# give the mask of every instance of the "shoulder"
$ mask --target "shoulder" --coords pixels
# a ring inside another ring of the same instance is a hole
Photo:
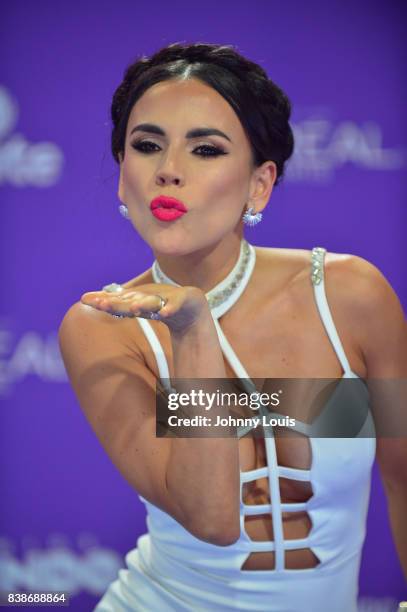
[[[359,256],[351,254],[331,252],[326,249],[324,261],[324,284],[333,299],[352,309],[355,315],[359,311],[366,313],[366,309],[373,310],[378,307],[390,312],[401,305],[392,287],[380,270],[374,264]],[[281,279],[287,287],[291,284],[306,283],[309,287],[311,283],[312,257],[312,250],[300,249],[256,247],[256,251],[260,260],[264,262],[263,269],[280,271]]]
[[[69,347],[70,351],[76,347],[79,351],[90,343],[94,343],[97,338],[103,337],[105,341],[109,325],[108,315],[78,301],[71,305],[64,315],[58,329],[58,335],[60,347],[64,357]]]
[[[325,283],[331,289],[331,293],[346,306],[352,315],[367,324],[366,317],[373,317],[372,322],[377,321],[379,313],[382,321],[390,320],[394,316],[403,318],[403,311],[399,300],[391,285],[379,268],[369,261],[359,256],[348,254],[328,253],[326,254],[325,269]]]
[[[336,253],[327,251],[325,258],[325,266],[326,274],[336,279],[346,281],[345,289],[350,285],[354,290],[356,284],[359,288],[358,293],[363,299],[366,290],[377,293],[384,291],[389,285],[381,271],[372,263],[360,256],[349,254]]]
[[[135,362],[142,363],[158,378],[157,362],[154,350],[146,336],[139,318],[116,318],[107,313],[93,308],[78,301],[73,304],[66,312],[58,328],[58,338],[60,350],[66,366],[73,364],[78,360],[78,355],[90,361],[104,360],[106,364],[111,363],[125,363],[131,367]],[[165,324],[159,321],[147,321],[158,337],[167,355],[171,348],[171,340],[170,335]],[[141,284],[136,278],[121,285],[131,287]]]
[[[391,285],[379,268],[365,258],[352,254],[326,251],[324,266],[324,282],[326,297],[336,325],[348,335],[358,353],[363,356],[370,376],[391,375],[396,376],[402,362],[407,363],[407,329],[404,312],[398,297]],[[283,293],[302,308],[312,307],[311,256],[311,250],[301,249],[278,249],[260,248],[260,256],[271,269],[280,270]]]
[[[119,326],[115,325],[117,321],[115,318],[106,313],[84,304],[80,301],[77,301],[68,308],[61,322],[59,329],[60,332],[66,329],[73,332],[73,329],[78,329],[85,334],[95,330],[101,331],[102,330],[113,330]]]
[[[328,302],[333,302],[346,318],[348,326],[364,357],[368,378],[407,377],[407,329],[404,311],[396,292],[378,267],[364,258],[349,254],[327,253],[325,267],[325,284]]]
[[[66,365],[75,362],[79,355],[84,358],[86,354],[95,359],[112,359],[116,360],[122,358],[144,360],[139,341],[139,326],[134,324],[133,319],[118,319],[106,313],[93,308],[78,301],[71,305],[65,314],[58,328],[58,337],[60,349]]]

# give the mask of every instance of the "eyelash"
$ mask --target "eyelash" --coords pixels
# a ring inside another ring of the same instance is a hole
[[[221,149],[217,147],[209,145],[200,145],[193,150],[195,151],[202,148],[212,152],[208,154],[199,154],[197,155],[204,158],[215,157],[222,155],[226,155],[227,153]],[[136,150],[144,154],[150,154],[156,152],[151,150],[149,151],[142,148],[142,145],[152,145],[157,147],[157,144],[147,140],[143,140],[145,141],[140,141],[132,143],[131,146]]]

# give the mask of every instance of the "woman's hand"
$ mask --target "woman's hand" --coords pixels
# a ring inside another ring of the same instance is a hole
[[[150,318],[148,313],[159,312],[159,320],[166,324],[171,331],[179,333],[185,331],[190,327],[197,323],[202,316],[210,315],[210,309],[204,292],[198,288],[193,286],[175,287],[171,285],[154,283],[137,286],[137,290],[123,288],[117,292],[102,291],[88,292],[83,294],[80,301],[84,304],[113,315],[120,315],[130,317]],[[161,303],[160,295],[167,303],[160,309]]]

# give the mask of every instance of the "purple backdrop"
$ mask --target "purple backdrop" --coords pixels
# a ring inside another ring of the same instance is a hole
[[[244,54],[261,64],[291,98],[297,146],[284,183],[274,191],[261,225],[245,233],[254,245],[306,248],[325,246],[328,250],[359,255],[374,263],[386,276],[406,308],[407,294],[405,229],[406,225],[406,82],[403,78],[407,36],[406,4],[361,0],[354,5],[337,1],[221,3],[209,0],[199,7],[189,2],[145,2],[15,2],[1,8],[0,150],[2,290],[0,306],[1,480],[0,589],[70,590],[73,610],[89,610],[123,564],[123,556],[146,529],[144,510],[135,493],[109,461],[84,418],[65,376],[55,335],[65,311],[83,292],[135,276],[152,264],[151,252],[117,211],[117,169],[109,153],[109,104],[126,64],[139,53],[150,53],[172,41],[232,43]],[[403,577],[391,538],[384,493],[375,467],[361,575],[361,610],[393,610],[395,600],[407,598]]]

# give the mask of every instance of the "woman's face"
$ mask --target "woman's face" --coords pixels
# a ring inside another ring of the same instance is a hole
[[[126,133],[124,158],[120,165],[119,199],[128,206],[130,216],[134,227],[155,252],[171,255],[187,254],[218,242],[237,231],[242,231],[239,221],[251,195],[258,193],[259,185],[255,179],[250,144],[237,116],[229,104],[216,90],[196,79],[183,81],[167,81],[156,84],[148,89],[135,104],[129,117]],[[189,212],[172,221],[164,221],[156,218],[149,209],[152,199],[161,195],[175,197],[184,203]],[[219,130],[225,135],[215,134],[187,137],[187,132],[198,128]],[[163,133],[150,132],[148,125],[136,130],[141,124],[150,124]],[[269,197],[274,180],[266,177],[269,182]]]

